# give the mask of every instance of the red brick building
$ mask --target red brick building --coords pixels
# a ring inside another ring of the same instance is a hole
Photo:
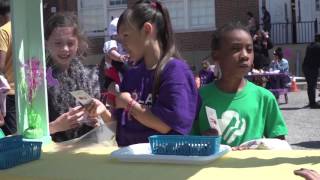
[[[245,1],[241,0],[168,0],[162,0],[169,10],[175,33],[177,44],[185,59],[187,59],[190,65],[199,66],[201,60],[209,56],[210,52],[210,37],[213,30],[227,22],[234,21],[240,21],[245,24],[247,20],[246,12],[250,11],[257,17],[259,17],[259,1],[255,0],[249,0]],[[102,55],[102,48],[105,38],[109,38],[105,34],[105,30],[111,19],[110,17],[119,16],[124,9],[128,6],[131,6],[136,0],[67,0],[44,0],[44,17],[45,21],[52,13],[63,11],[72,11],[79,15],[79,20],[90,39],[91,55]]]

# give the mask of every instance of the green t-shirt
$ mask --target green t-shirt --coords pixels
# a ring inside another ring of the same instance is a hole
[[[245,86],[241,91],[234,93],[225,93],[218,89],[214,82],[207,85],[200,89],[200,94],[202,102],[198,116],[198,118],[195,122],[193,128],[193,134],[199,134],[210,129],[210,126],[208,120],[206,107],[212,108],[216,113],[217,123],[222,133],[221,143],[233,146],[237,146],[244,142],[255,139],[259,139],[264,137],[271,138],[283,135],[287,135],[287,129],[281,112],[275,98],[271,92],[248,81]]]

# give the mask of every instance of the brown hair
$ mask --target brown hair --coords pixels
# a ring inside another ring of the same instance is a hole
[[[160,75],[166,64],[170,61],[172,57],[180,58],[180,55],[175,45],[174,36],[170,19],[168,11],[166,7],[162,5],[159,1],[153,0],[140,0],[132,7],[124,11],[120,17],[118,23],[118,30],[121,25],[125,23],[132,22],[134,26],[141,30],[145,22],[148,22],[156,24],[157,30],[157,39],[159,40],[161,49],[162,49],[162,53],[160,59],[157,64],[155,72],[153,89],[152,91],[153,103],[158,92],[160,87]]]
[[[73,27],[74,31],[74,33],[77,37],[79,42],[78,52],[77,52],[79,56],[80,56],[87,52],[88,48],[88,43],[87,38],[81,30],[78,23],[77,18],[77,16],[73,13],[67,12],[63,12],[65,13],[59,13],[55,14],[49,18],[45,26],[45,30],[44,37],[45,35],[45,40],[48,40],[55,28],[60,27]]]

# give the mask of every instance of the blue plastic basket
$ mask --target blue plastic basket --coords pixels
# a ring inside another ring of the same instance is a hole
[[[219,136],[198,136],[176,135],[154,135],[149,137],[149,140],[151,148],[153,154],[168,155],[173,155],[196,156],[206,156],[214,154],[218,152],[219,150],[221,137]]]
[[[13,167],[20,164],[39,159],[41,154],[41,148],[42,142],[26,142],[22,141],[22,136],[12,136],[10,137],[6,137],[2,139],[0,139],[0,169],[5,169]]]

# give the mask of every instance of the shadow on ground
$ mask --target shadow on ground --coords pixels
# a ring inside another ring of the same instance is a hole
[[[298,110],[303,109],[307,109],[310,107],[307,105],[300,107],[280,107],[280,110]],[[279,105],[281,105],[280,103]]]
[[[319,149],[320,149],[320,141],[304,141],[306,142],[301,142],[293,144],[290,145],[292,145],[306,148]]]

